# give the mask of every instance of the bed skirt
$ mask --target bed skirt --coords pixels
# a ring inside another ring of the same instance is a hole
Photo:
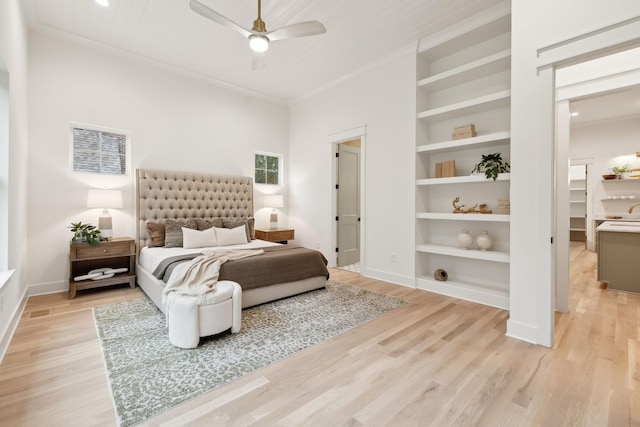
[[[245,308],[309,291],[326,287],[327,280],[327,276],[317,276],[306,279],[245,290],[243,288],[242,297],[242,307]],[[164,286],[163,282],[157,279],[147,270],[138,264],[136,264],[136,281],[141,288],[160,310],[164,312],[162,305],[162,293]]]

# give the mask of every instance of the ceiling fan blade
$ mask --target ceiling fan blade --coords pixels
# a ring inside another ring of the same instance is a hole
[[[228,27],[237,31],[247,38],[252,34],[252,32],[244,28],[222,15],[205,5],[196,0],[190,0],[190,8],[195,12],[210,20],[215,22],[221,25]]]
[[[326,33],[325,27],[319,21],[306,21],[308,22],[303,22],[286,26],[272,32],[266,34],[270,41],[274,41],[316,35]]]
[[[257,71],[265,68],[266,66],[266,56],[265,52],[260,52],[252,51],[252,71]]]

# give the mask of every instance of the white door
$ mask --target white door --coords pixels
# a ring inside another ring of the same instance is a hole
[[[338,249],[337,266],[343,266],[360,262],[360,149],[359,144],[347,142],[338,144],[337,171],[337,239]]]

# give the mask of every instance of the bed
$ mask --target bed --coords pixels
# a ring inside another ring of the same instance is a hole
[[[326,268],[327,260],[319,251],[288,245],[282,245],[255,239],[253,233],[253,181],[251,177],[160,170],[138,169],[136,173],[136,234],[139,251],[136,263],[137,283],[158,308],[163,311],[162,294],[169,273],[160,265],[189,260],[209,248],[184,248],[174,242],[168,247],[160,246],[155,230],[166,226],[166,243],[170,242],[169,227],[177,221],[187,223],[203,221],[210,224],[223,223],[225,227],[245,223],[248,243],[233,245],[233,249],[262,249],[264,254],[227,262],[220,268],[220,280],[236,281],[242,288],[242,308],[247,307],[325,287],[329,274]],[[208,306],[202,306],[199,310],[206,310]]]

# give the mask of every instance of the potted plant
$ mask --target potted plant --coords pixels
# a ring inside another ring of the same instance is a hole
[[[71,226],[69,227],[73,233],[72,239],[72,243],[87,242],[90,246],[95,247],[100,244],[100,230],[93,225],[89,224],[83,224],[81,221],[76,223],[71,223]]]
[[[491,178],[495,181],[497,178],[499,173],[506,173],[510,172],[510,164],[503,160],[500,153],[492,153],[494,154],[482,155],[482,160],[476,165],[472,171],[472,173],[484,173],[487,179]]]
[[[616,166],[612,168],[611,167],[611,171],[615,173],[617,178],[620,179],[624,177],[627,174],[631,172],[631,168],[629,164],[627,164],[620,166]]]

